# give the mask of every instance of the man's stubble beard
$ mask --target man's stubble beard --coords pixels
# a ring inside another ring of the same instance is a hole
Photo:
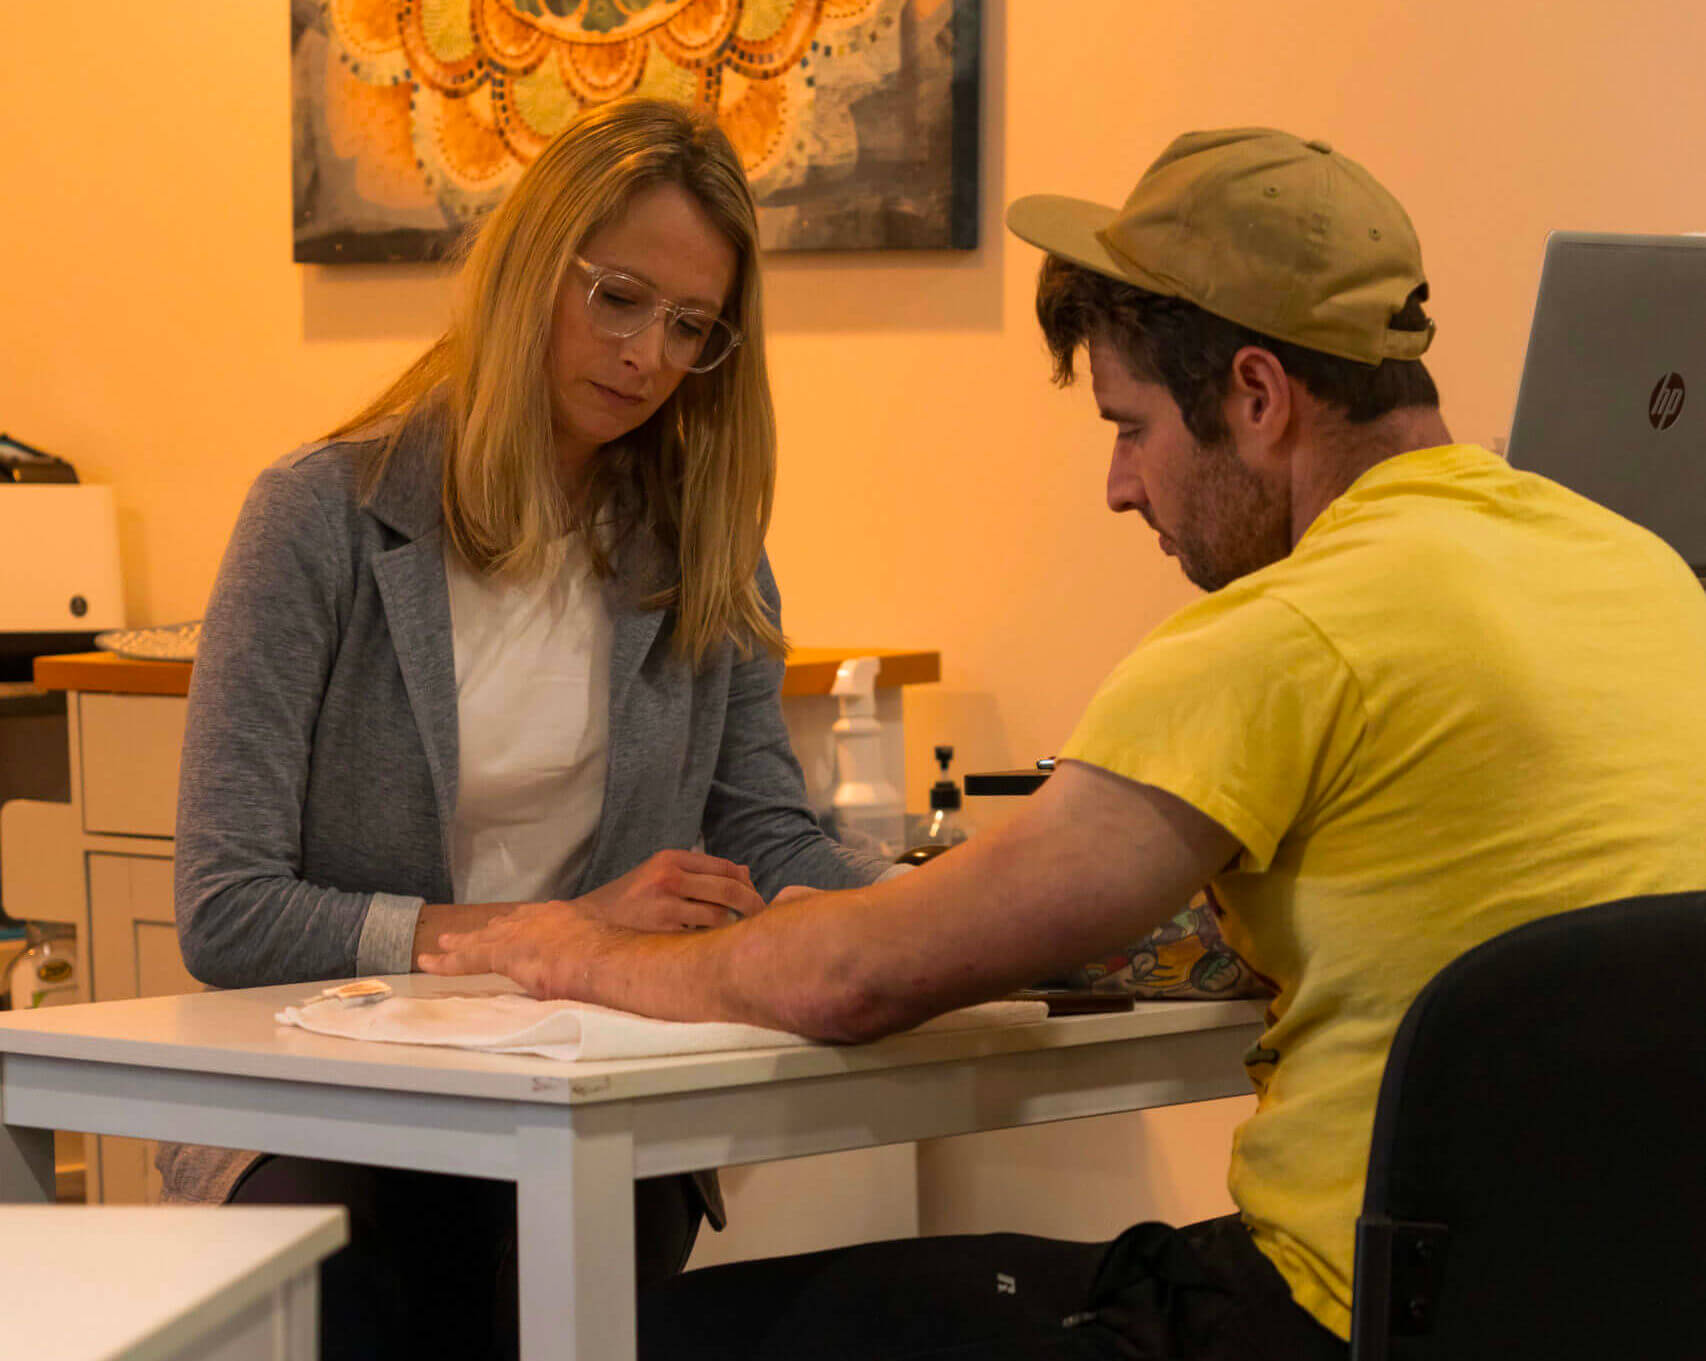
[[[1285,498],[1268,487],[1257,474],[1238,459],[1230,443],[1198,444],[1198,476],[1190,488],[1182,524],[1173,540],[1183,573],[1192,583],[1207,592],[1216,591],[1238,579],[1284,558],[1291,551],[1290,508]]]

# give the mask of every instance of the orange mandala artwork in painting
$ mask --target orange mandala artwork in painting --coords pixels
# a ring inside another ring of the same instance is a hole
[[[293,0],[295,259],[313,262],[439,258],[498,199],[553,136],[586,107],[633,93],[672,99],[713,112],[740,154],[758,201],[763,244],[775,249],[970,247],[975,244],[978,0]]]

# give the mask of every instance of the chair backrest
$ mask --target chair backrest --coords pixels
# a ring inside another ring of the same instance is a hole
[[[1706,994],[1706,891],[1632,899],[1560,914],[1506,932],[1454,960],[1417,996],[1395,1038],[1378,1100],[1363,1212],[1358,1222],[1351,1353],[1354,1361],[1587,1359],[1706,1356]]]

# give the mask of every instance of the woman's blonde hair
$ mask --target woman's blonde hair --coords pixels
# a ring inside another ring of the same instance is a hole
[[[778,655],[785,644],[757,589],[755,577],[773,505],[776,438],[764,353],[755,207],[737,153],[711,118],[675,103],[631,97],[584,112],[542,152],[476,233],[461,272],[459,302],[450,329],[380,396],[329,436],[350,437],[385,422],[391,429],[367,468],[368,486],[377,482],[412,421],[442,411],[446,427],[442,485],[442,513],[451,545],[474,569],[514,580],[535,580],[554,563],[553,544],[568,532],[581,531],[600,577],[613,571],[606,544],[591,530],[595,521],[615,518],[615,544],[637,527],[649,528],[675,557],[679,577],[643,598],[645,607],[676,609],[675,648],[696,666],[726,637],[746,656],[755,643]],[[723,316],[745,336],[728,359],[709,373],[688,373],[667,403],[642,427],[599,451],[579,488],[565,489],[555,464],[549,366],[554,309],[570,258],[585,240],[620,216],[638,192],[670,183],[690,192],[738,252],[737,275]]]

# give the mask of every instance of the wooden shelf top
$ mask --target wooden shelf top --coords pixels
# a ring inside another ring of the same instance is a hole
[[[122,658],[107,651],[36,657],[33,665],[35,685],[42,690],[93,691],[157,695],[187,696],[192,663],[186,662],[145,661]]]
[[[102,652],[37,657],[34,662],[34,686],[47,691],[87,691],[174,696],[187,696],[192,663],[133,660]],[[825,648],[795,648],[788,657],[782,693],[786,696],[828,694],[840,662],[850,657],[875,656],[882,661],[876,683],[879,688],[940,681],[940,652],[920,650]]]
[[[875,684],[881,688],[939,681],[941,676],[940,653],[932,650],[914,650],[798,647],[788,655],[782,692],[784,696],[829,694],[840,664],[850,658],[876,656],[881,662]]]

